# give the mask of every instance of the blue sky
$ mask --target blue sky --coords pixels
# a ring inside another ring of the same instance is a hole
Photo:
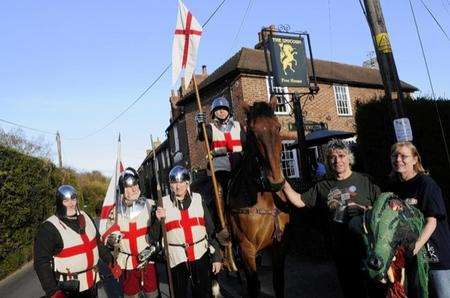
[[[114,167],[117,133],[122,133],[122,153],[125,164],[138,167],[150,145],[150,135],[163,138],[169,119],[169,96],[171,87],[171,75],[168,71],[146,96],[111,126],[92,137],[77,141],[69,139],[86,135],[103,126],[135,99],[159,74],[170,63],[172,38],[175,25],[177,1],[147,0],[114,1],[86,0],[68,1],[44,0],[2,0],[0,7],[0,118],[48,131],[59,130],[62,136],[63,163],[80,170],[99,170],[109,175]],[[368,27],[357,0],[274,1],[266,0],[253,1],[241,31],[234,43],[248,1],[227,0],[205,29],[200,45],[198,69],[205,63],[210,74],[241,47],[253,47],[257,40],[257,32],[265,25],[289,24],[293,30],[308,31],[311,35],[313,51],[315,58],[360,65],[373,47]],[[418,87],[422,94],[431,94],[413,23],[408,0],[384,1],[382,5],[401,79]],[[413,1],[429,61],[431,74],[437,95],[450,97],[450,87],[448,78],[450,43],[440,31],[418,0]],[[186,0],[185,4],[202,24],[221,0]],[[450,0],[425,0],[445,29],[450,31]],[[35,137],[40,134],[25,130],[27,137]],[[54,136],[46,135],[46,140],[54,146]],[[0,127],[9,130],[11,126],[0,122]]]

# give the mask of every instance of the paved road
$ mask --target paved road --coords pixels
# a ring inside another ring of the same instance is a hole
[[[317,298],[334,297],[341,298],[338,288],[337,281],[335,277],[335,270],[331,263],[324,262],[308,262],[302,261],[294,256],[288,256],[286,264],[286,297],[312,297]],[[37,277],[30,262],[12,276],[0,282],[0,297],[5,298],[15,298],[19,297],[30,298],[37,298],[44,295]],[[219,279],[224,297],[244,297],[240,281],[237,274],[231,274],[221,273]],[[261,297],[274,297],[272,286],[272,273],[270,269],[270,258],[264,257],[260,267]],[[160,290],[163,297],[169,297],[167,283],[165,279],[164,269],[164,265],[159,265],[158,270],[160,278]],[[99,298],[107,298],[105,290],[100,287]]]

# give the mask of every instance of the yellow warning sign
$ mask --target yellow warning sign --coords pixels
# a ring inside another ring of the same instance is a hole
[[[384,32],[385,33],[380,33],[376,35],[376,42],[378,50],[382,53],[388,53],[392,52],[389,38],[388,33]]]

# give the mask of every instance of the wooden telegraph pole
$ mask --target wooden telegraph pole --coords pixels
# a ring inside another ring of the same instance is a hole
[[[56,139],[58,155],[59,167],[62,168],[62,158],[61,145],[61,141],[59,131],[57,131],[56,135]]]
[[[382,12],[381,6],[379,0],[364,0],[365,12],[368,24],[370,28],[381,75],[385,90],[385,96],[392,104],[395,131],[396,133],[397,141],[412,141],[412,131],[409,123],[409,119],[405,118],[405,114],[403,108],[404,97],[393,54],[389,37]]]

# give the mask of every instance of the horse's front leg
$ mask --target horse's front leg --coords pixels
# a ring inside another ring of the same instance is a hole
[[[284,292],[285,285],[284,270],[285,266],[286,246],[283,240],[279,241],[274,240],[272,248],[273,258],[272,257],[273,279],[273,287],[275,294],[276,298],[283,298],[285,293]]]
[[[260,286],[257,273],[256,266],[256,250],[253,244],[248,241],[244,241],[240,243],[241,254],[242,258],[245,268],[246,281],[247,285],[247,290],[249,297],[258,297]]]

